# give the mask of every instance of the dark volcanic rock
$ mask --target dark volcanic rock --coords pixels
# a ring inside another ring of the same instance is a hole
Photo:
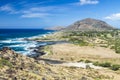
[[[35,58],[35,59],[45,54],[45,53],[39,50],[34,50],[33,53],[35,54],[30,54],[26,56],[30,57]]]
[[[11,48],[7,47],[3,47],[2,50],[3,51],[11,50]]]

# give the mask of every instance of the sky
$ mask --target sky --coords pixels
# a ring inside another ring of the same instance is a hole
[[[76,21],[81,20],[85,18],[90,18],[99,19],[105,21],[111,25],[115,27],[120,28],[120,0],[0,0],[0,28],[43,28],[59,26],[67,26],[75,22]]]

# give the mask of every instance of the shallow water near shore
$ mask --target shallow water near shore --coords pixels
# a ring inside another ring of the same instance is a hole
[[[46,43],[35,42],[37,41],[32,41],[26,40],[30,38],[34,38],[38,37],[43,36],[52,32],[54,32],[50,30],[36,29],[0,29],[0,49],[3,47],[9,47],[16,51],[16,52],[21,53],[25,55],[27,54],[31,54],[32,53],[34,48],[44,44]]]

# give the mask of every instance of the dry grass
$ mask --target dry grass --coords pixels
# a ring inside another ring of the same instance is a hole
[[[109,62],[115,64],[120,64],[119,61],[120,63],[120,55],[115,53],[114,51],[108,48],[100,47],[82,46],[84,47],[77,46],[73,44],[65,43],[63,44],[59,44],[51,45],[49,51],[47,48],[47,52],[50,51],[49,55],[45,55],[41,57],[52,59],[54,59],[68,61],[78,61],[82,59],[85,60],[97,61],[104,62],[104,61]]]
[[[74,44],[65,43],[63,44],[58,44],[52,45],[48,47],[47,48],[47,52],[49,52],[49,54],[47,55],[42,56],[42,58],[49,59],[61,60],[69,62],[76,62],[82,60],[89,60],[95,62],[93,61],[104,62],[109,62],[113,64],[120,64],[120,55],[115,53],[113,50],[107,48],[99,47],[84,46],[82,47],[74,45]],[[81,77],[84,76],[86,76],[93,79],[94,80],[119,80],[120,78],[120,70],[118,71],[113,71],[109,69],[105,69],[101,70],[103,69],[98,70],[92,69],[84,69],[72,67],[65,67],[58,65],[52,65],[55,66],[55,69],[54,69],[56,73],[63,74],[67,76],[72,75],[71,77],[73,77],[68,79],[72,80],[71,79],[74,77],[77,80]],[[76,75],[79,74],[81,75]]]

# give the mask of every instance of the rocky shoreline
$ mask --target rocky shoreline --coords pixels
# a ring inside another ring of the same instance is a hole
[[[70,43],[66,41],[36,41],[39,43],[43,43],[45,45],[40,45],[37,47],[31,48],[34,49],[33,52],[33,54],[29,54],[26,56],[30,57],[35,58],[35,59],[43,55],[48,54],[43,51],[43,50],[45,46],[56,44],[65,43]]]

